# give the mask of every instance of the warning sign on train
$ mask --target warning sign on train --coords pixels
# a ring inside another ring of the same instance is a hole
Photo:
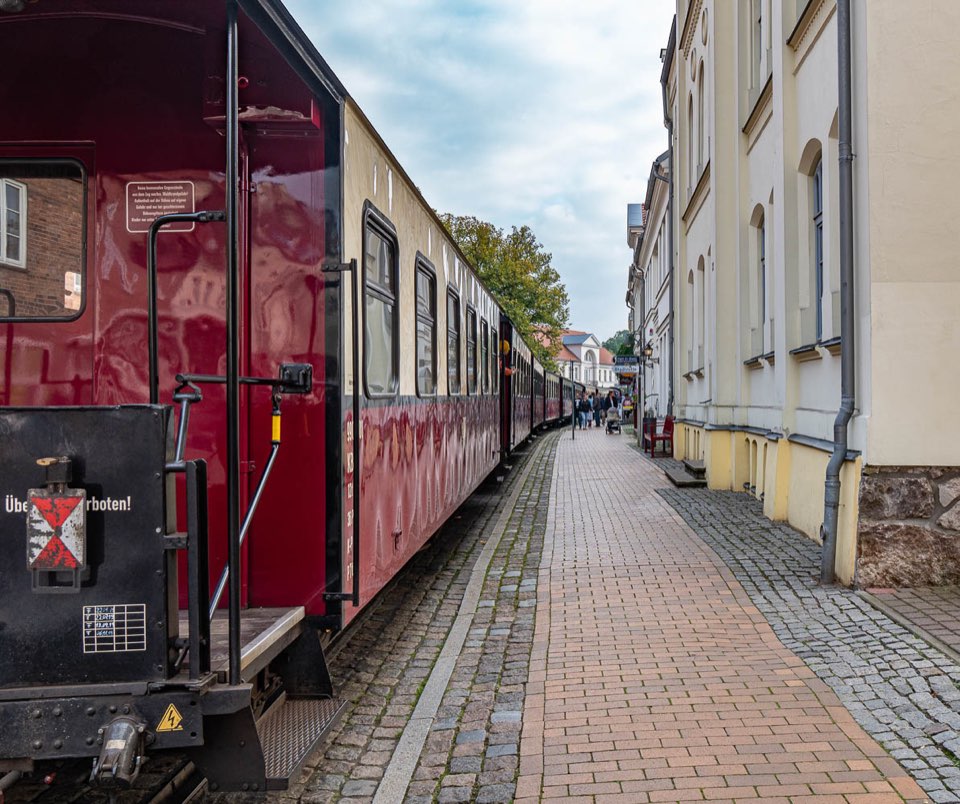
[[[195,213],[195,189],[192,181],[143,181],[126,183],[126,228],[129,233],[146,233],[155,219],[162,215],[177,213]],[[172,223],[162,228],[160,232],[191,232],[196,224],[189,222]]]
[[[41,489],[31,489],[28,494],[27,517],[27,561],[29,569],[53,571],[77,569],[86,565],[86,542],[85,491],[67,488],[66,494],[57,494]]]
[[[183,731],[182,720],[182,716],[172,702],[168,706],[165,712],[156,728],[156,732],[160,733],[165,732]]]

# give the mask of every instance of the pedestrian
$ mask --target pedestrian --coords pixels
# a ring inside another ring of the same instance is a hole
[[[587,427],[590,428],[592,427],[594,419],[595,398],[593,392],[591,392],[588,398],[587,423]]]
[[[578,428],[582,430],[587,424],[588,417],[590,413],[590,404],[585,391],[582,391],[580,399],[578,402]]]
[[[594,406],[593,410],[594,422],[597,428],[601,428],[602,401],[598,392],[596,397],[594,400]]]
[[[615,395],[613,390],[610,390],[602,402],[603,418],[606,419],[608,413],[611,408],[615,408],[617,407]]]

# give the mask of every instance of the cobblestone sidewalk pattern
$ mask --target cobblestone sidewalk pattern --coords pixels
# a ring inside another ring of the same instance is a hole
[[[538,591],[536,626],[523,720],[517,802],[560,800],[589,802],[722,801],[761,798],[767,801],[890,802],[923,798],[915,782],[860,728],[827,685],[782,644],[735,576],[654,490],[666,484],[660,471],[619,439],[597,432],[558,442]]]
[[[792,529],[763,517],[760,503],[748,495],[727,492],[665,488],[658,491],[677,510],[687,523],[725,562],[784,645],[802,658],[821,680],[831,688],[860,725],[905,768],[934,802],[960,802],[960,668],[954,660],[920,639],[849,589],[819,586],[820,546]]]
[[[519,457],[504,484],[486,484],[465,503],[427,549],[421,552],[375,605],[340,652],[331,657],[331,673],[347,706],[343,716],[310,760],[301,781],[286,792],[269,795],[269,804],[357,804],[371,802],[459,609],[473,567],[525,461],[535,461],[510,522],[491,563],[481,604],[408,793],[408,801],[509,801],[516,775],[518,725],[531,642],[538,566],[545,520],[537,505],[552,468],[554,433],[540,438]]]
[[[533,636],[539,567],[546,528],[549,485],[553,473],[554,445],[562,434],[556,431],[545,437],[543,448],[528,459],[534,463],[490,565],[474,620],[408,790],[407,804],[470,802],[489,804],[514,801],[518,770],[521,723]]]

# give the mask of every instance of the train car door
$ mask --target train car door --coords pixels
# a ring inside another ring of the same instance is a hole
[[[310,614],[321,614],[327,569],[327,520],[334,502],[329,475],[334,464],[326,461],[329,439],[327,416],[336,380],[328,375],[338,345],[328,334],[339,327],[335,313],[337,274],[324,275],[322,265],[337,258],[339,233],[330,210],[338,203],[335,187],[330,186],[329,168],[336,129],[328,130],[306,88],[294,84],[292,75],[283,85],[284,98],[272,98],[269,105],[301,110],[294,123],[263,120],[246,124],[244,134],[248,151],[249,189],[245,194],[248,212],[247,263],[249,267],[246,328],[250,375],[275,377],[282,363],[310,364],[313,370],[313,390],[306,395],[282,397],[282,439],[272,474],[264,488],[247,542],[249,601],[253,606],[283,606],[305,603]],[[269,390],[249,389],[248,446],[252,470],[247,487],[252,494],[272,451],[271,402]]]

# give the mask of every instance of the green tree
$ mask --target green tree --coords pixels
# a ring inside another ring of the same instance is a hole
[[[604,341],[602,346],[615,355],[626,355],[633,354],[633,349],[634,343],[633,334],[628,330],[624,329],[616,332],[613,336]]]
[[[508,232],[471,216],[457,216],[447,213],[440,217],[451,236],[542,364],[550,370],[556,371],[555,354],[559,347],[552,349],[543,343],[559,345],[562,331],[567,327],[569,318],[569,298],[558,273],[551,265],[552,254],[546,253],[529,226],[514,227]]]

